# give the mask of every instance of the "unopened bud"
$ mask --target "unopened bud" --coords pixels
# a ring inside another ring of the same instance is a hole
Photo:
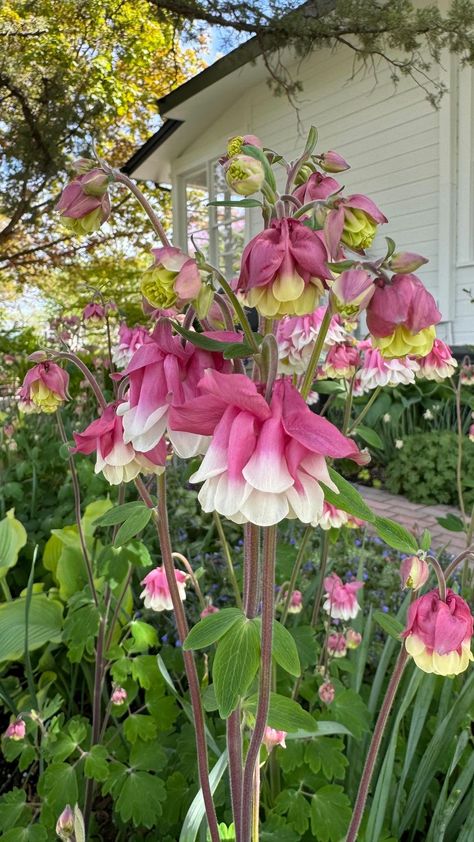
[[[259,160],[247,155],[237,155],[229,160],[225,167],[225,174],[227,183],[233,192],[243,196],[248,196],[260,190],[265,180],[265,174],[263,166]]]
[[[127,691],[123,688],[119,686],[114,688],[111,697],[111,701],[113,705],[122,705],[127,699]]]
[[[274,747],[279,746],[286,748],[286,744],[285,740],[288,733],[282,730],[277,730],[268,726],[265,729],[263,741],[269,753]]]
[[[107,191],[110,180],[108,176],[99,169],[96,168],[85,175],[82,181],[82,189],[84,194],[97,198],[101,198]]]
[[[97,162],[92,159],[82,157],[77,159],[72,162],[72,168],[78,175],[82,175],[97,167]]]
[[[243,145],[250,145],[258,148],[262,148],[262,142],[257,136],[248,134],[249,135],[235,136],[229,139],[227,146],[227,152],[228,158],[240,154]]]
[[[347,648],[352,649],[356,649],[360,644],[362,640],[362,635],[358,632],[351,628],[349,628],[346,633],[346,642]]]
[[[26,732],[26,728],[24,720],[19,718],[10,724],[5,731],[4,736],[6,739],[10,739],[14,741],[20,741],[24,739]]]
[[[47,352],[43,350],[39,350],[34,352],[27,357],[28,361],[32,361],[36,363],[40,363],[46,361],[48,358]]]
[[[416,271],[420,267],[430,261],[428,260],[429,259],[415,253],[406,252],[394,253],[389,262],[390,269],[397,273],[411,273]]]
[[[200,614],[200,618],[203,619],[208,616],[219,612],[219,608],[211,604],[209,604],[202,610]]]
[[[335,690],[334,685],[330,682],[324,682],[319,688],[318,693],[320,700],[326,704],[330,704],[334,701],[335,695]]]
[[[72,809],[68,803],[56,822],[56,833],[61,840],[70,840],[74,833],[74,814]]]
[[[401,583],[403,588],[410,588],[415,591],[420,589],[426,582],[429,576],[429,567],[426,561],[418,556],[410,556],[403,561],[400,568]]]
[[[336,173],[344,171],[350,168],[350,166],[341,155],[333,151],[329,151],[322,154],[320,158],[320,165],[323,170],[330,173]]]

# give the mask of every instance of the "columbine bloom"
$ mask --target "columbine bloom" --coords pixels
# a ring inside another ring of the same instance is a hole
[[[229,159],[224,166],[226,181],[230,188],[233,192],[243,196],[248,196],[260,190],[265,180],[265,175],[263,164],[258,160],[248,155],[239,154]]]
[[[324,584],[326,591],[323,607],[333,619],[341,619],[346,621],[355,618],[360,610],[360,606],[357,600],[357,591],[363,587],[363,582],[357,581],[347,583],[343,583],[339,576],[334,573],[324,579]]]
[[[4,738],[10,739],[14,741],[20,741],[24,739],[26,734],[26,728],[24,720],[20,718],[9,724],[4,734]]]
[[[358,632],[351,628],[349,628],[346,633],[346,643],[348,649],[355,649],[359,646],[362,641],[362,635]]]
[[[152,473],[159,474],[163,472],[166,461],[166,444],[162,438],[153,448],[148,448],[145,453],[134,448],[132,444],[124,441],[123,419],[118,413],[118,408],[122,405],[118,401],[110,404],[104,409],[100,418],[96,419],[81,433],[74,433],[76,446],[71,452],[89,454],[96,452],[95,474],[101,472],[110,484],[115,485],[133,480],[141,472],[147,474]]]
[[[360,343],[359,347],[363,352],[363,361],[358,373],[363,391],[369,391],[379,387],[414,384],[415,376],[419,370],[419,361],[408,357],[388,359],[384,358],[378,348],[374,348],[370,339]]]
[[[198,497],[205,512],[217,511],[237,523],[250,522],[263,526],[275,524],[286,518],[297,518],[305,523],[313,522],[321,516],[323,501],[323,493],[320,482],[334,489],[327,470],[325,455],[334,458],[347,457],[359,462],[365,461],[354,442],[342,435],[330,422],[312,413],[297,390],[284,379],[275,383],[270,406],[265,400],[254,382],[244,375],[208,371],[199,384],[201,396],[180,407],[173,407],[170,414],[170,429],[214,436],[197,472],[189,478],[192,483],[204,482]]]
[[[402,636],[405,640],[406,650],[413,658],[417,666],[425,672],[446,675],[458,674],[466,670],[472,657],[470,645],[473,630],[473,619],[468,604],[458,595],[448,588],[445,603],[441,599],[438,590],[434,590],[420,597],[410,605],[408,611],[407,626]]]
[[[320,526],[324,530],[328,530],[332,528],[338,529],[347,524],[348,520],[348,514],[342,510],[339,509],[326,501],[324,501],[322,513],[318,520],[316,525]]]
[[[331,256],[336,257],[341,242],[355,251],[361,252],[370,247],[375,236],[378,224],[386,223],[388,220],[371,199],[360,194],[354,194],[345,198],[336,198],[333,203],[333,207],[328,213],[325,220],[324,228],[327,245]]]
[[[112,351],[112,357],[113,361],[118,368],[123,368],[128,365],[134,353],[144,344],[152,341],[150,335],[145,327],[141,325],[136,325],[132,327],[128,327],[124,322],[119,326],[118,335],[118,341]]]
[[[330,290],[330,299],[332,310],[340,314],[345,318],[351,318],[367,307],[370,300],[375,291],[375,286],[372,278],[370,274],[364,270],[360,269],[350,269],[341,273],[332,284]]]
[[[208,440],[201,436],[167,430],[170,406],[185,403],[196,396],[198,383],[205,369],[221,367],[225,372],[231,370],[231,363],[222,359],[220,354],[204,351],[188,343],[183,347],[180,336],[173,336],[170,322],[162,320],[157,325],[150,340],[136,351],[121,377],[129,377],[130,386],[126,402],[119,407],[119,414],[123,416],[124,442],[132,444],[135,449],[144,452],[156,446],[166,431],[177,454],[184,459],[206,451]],[[242,338],[239,333],[213,332],[213,337],[238,341]]]
[[[298,590],[294,590],[291,595],[290,604],[289,603],[288,613],[293,614],[297,614],[302,612],[303,606],[303,598],[302,593]]]
[[[100,228],[110,215],[111,205],[107,189],[109,182],[109,178],[100,168],[95,168],[81,175],[77,176],[62,192],[61,196],[56,206],[56,210],[60,213],[63,223],[77,234],[88,234]]]
[[[75,821],[74,813],[70,805],[68,803],[57,820],[56,827],[56,833],[59,838],[65,842],[70,839],[74,835]]]
[[[400,569],[400,573],[402,588],[412,588],[414,591],[419,590],[425,584],[429,577],[429,567],[426,561],[418,556],[409,556],[403,560]]]
[[[151,249],[154,261],[150,268],[144,273],[140,288],[143,295],[152,306],[163,310],[174,309],[178,312],[190,301],[197,297],[200,291],[202,283],[196,261],[183,253],[180,249],[173,247]]]
[[[311,312],[315,309],[326,286],[325,279],[331,275],[325,264],[328,256],[321,237],[298,220],[285,218],[274,220],[269,227],[252,239],[243,251],[240,275],[235,290],[243,293],[249,306],[257,308],[261,315],[268,317],[281,317],[285,315],[303,315]]]
[[[83,320],[99,324],[101,324],[104,320],[106,311],[103,305],[97,302],[89,302],[84,309],[82,315]]]
[[[341,379],[351,379],[354,375],[360,363],[360,356],[357,347],[348,342],[333,345],[329,350],[322,367],[323,376],[330,378]]]
[[[257,136],[250,134],[244,135],[232,136],[228,141],[227,146],[227,157],[232,157],[241,153],[243,145],[254,146],[261,149],[263,145],[261,140]]]
[[[67,391],[69,382],[69,377],[66,371],[53,362],[45,361],[36,365],[28,371],[18,394],[19,400],[19,410],[26,412],[38,412],[53,413],[68,397]]]
[[[326,199],[331,195],[337,192],[341,186],[335,179],[325,176],[318,172],[310,174],[306,181],[294,190],[294,197],[300,201],[302,205],[315,201],[322,201]]]
[[[401,449],[404,447],[404,441],[401,439],[396,439],[395,442],[395,448],[400,450]]]
[[[111,703],[114,705],[122,705],[127,699],[127,691],[123,688],[117,685],[113,690],[111,697]]]
[[[319,697],[324,703],[329,705],[334,701],[335,695],[335,688],[333,684],[329,681],[325,681],[319,688],[318,693]]]
[[[266,726],[263,739],[263,742],[266,747],[269,753],[274,747],[279,746],[286,748],[285,740],[288,733],[282,730],[277,730],[268,726]]]
[[[148,574],[140,583],[145,586],[140,596],[144,601],[145,607],[155,611],[172,610],[173,606],[170,592],[165,571],[163,567],[157,567]],[[185,589],[186,585],[187,575],[182,571],[175,569],[175,576],[180,598],[183,602],[186,597],[186,593]]]
[[[460,373],[460,381],[462,385],[469,386],[474,386],[474,365],[466,364],[466,363],[462,365]]]
[[[456,360],[452,355],[451,350],[448,345],[438,338],[435,338],[432,349],[429,354],[419,360],[419,370],[418,377],[439,382],[452,376],[458,364]]]
[[[432,350],[435,338],[435,325],[441,320],[441,315],[432,296],[417,276],[412,274],[401,274],[393,276],[390,282],[380,281],[375,282],[377,287],[367,307],[367,324],[373,339],[373,344],[380,349],[384,358],[409,356],[424,357]]]
[[[347,647],[345,635],[342,633],[333,633],[328,635],[327,646],[328,654],[333,657],[338,658],[342,658],[346,656],[347,652]]]
[[[279,350],[279,368],[281,372],[303,374],[306,370],[327,308],[323,306],[318,308],[311,314],[299,317],[286,317],[280,320],[277,327],[276,337]],[[331,318],[330,325],[324,343],[324,349],[326,350],[336,343],[345,342],[349,335],[342,325],[340,317],[336,315]]]

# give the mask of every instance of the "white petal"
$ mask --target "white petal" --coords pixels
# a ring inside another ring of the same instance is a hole
[[[168,437],[177,455],[181,458],[191,458],[199,454],[205,454],[208,448],[212,438],[208,436],[202,436],[192,433],[172,431],[168,430]]]
[[[278,523],[287,516],[289,509],[288,501],[285,494],[268,493],[254,489],[245,502],[241,509],[242,514],[252,523],[261,526],[270,526]]]

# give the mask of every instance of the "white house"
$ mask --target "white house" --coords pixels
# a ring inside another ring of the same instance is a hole
[[[275,97],[267,85],[268,74],[254,38],[201,72],[158,102],[164,125],[129,160],[123,170],[135,178],[172,185],[174,242],[183,248],[189,247],[189,231],[208,248],[211,262],[218,261],[228,275],[235,274],[238,245],[260,230],[259,212],[207,208],[207,200],[225,196],[225,184],[217,161],[231,135],[250,133],[258,135],[264,144],[291,159],[298,156],[311,123],[319,129],[318,152],[334,148],[348,160],[352,169],[338,177],[349,192],[367,193],[389,217],[374,246],[374,253],[383,254],[384,234],[393,237],[399,249],[421,253],[431,261],[418,272],[437,301],[444,318],[437,333],[455,347],[474,345],[474,203],[474,69],[461,69],[456,56],[444,55],[442,67],[432,69],[449,88],[438,112],[428,103],[425,92],[410,78],[403,78],[395,88],[388,67],[379,67],[376,82],[371,72],[353,74],[354,53],[348,48],[316,50],[293,70],[304,86],[298,116],[285,97]]]

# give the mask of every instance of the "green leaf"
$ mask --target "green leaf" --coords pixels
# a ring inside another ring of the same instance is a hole
[[[114,542],[114,547],[121,547],[143,530],[148,523],[152,515],[152,509],[145,506],[140,506],[140,508],[135,508],[122,524],[117,533]]]
[[[32,595],[29,613],[28,638],[28,647],[31,652],[48,643],[57,643],[61,642],[62,624],[62,607],[59,603],[49,599],[44,594]],[[20,598],[0,605],[0,661],[14,661],[19,660],[24,656],[25,640],[25,598]]]
[[[418,552],[418,544],[415,538],[402,526],[388,518],[376,517],[374,523],[376,529],[379,536],[385,543],[401,552],[411,554]]]
[[[78,785],[75,768],[71,765],[64,763],[53,763],[48,766],[38,782],[38,794],[43,797],[51,808],[59,815],[67,804],[75,804],[78,800]]]
[[[446,516],[436,518],[439,525],[448,530],[454,532],[463,532],[465,528],[464,524],[461,518],[449,512]]]
[[[293,637],[287,629],[279,622],[275,620],[273,624],[273,635],[272,654],[276,662],[287,672],[294,676],[298,677],[301,673],[301,669],[297,647]]]
[[[163,781],[150,773],[143,771],[127,771],[127,773],[123,776],[116,800],[115,807],[123,822],[127,823],[131,820],[136,827],[141,826],[151,828],[156,825],[163,811],[161,804],[166,798],[166,791]]]
[[[345,393],[345,387],[338,381],[329,380],[325,381],[324,380],[320,381],[318,379],[316,386],[316,390],[318,394],[330,394]]]
[[[378,449],[383,449],[384,444],[380,436],[374,430],[366,426],[360,425],[355,428],[354,433],[361,438],[371,446]]]
[[[48,838],[47,830],[44,826],[38,824],[12,828],[2,835],[2,842],[45,842]]]
[[[333,271],[337,273],[341,273],[350,269],[357,263],[353,260],[343,260],[345,261],[333,262],[327,262],[327,266]]]
[[[430,550],[432,539],[431,533],[428,529],[424,529],[420,542],[420,548],[426,552]]]
[[[326,714],[326,715],[347,727],[356,739],[360,739],[365,732],[369,729],[370,717],[367,707],[359,695],[354,691],[350,689],[340,691],[336,692],[335,698]]]
[[[26,806],[26,795],[24,791],[18,788],[14,788],[0,797],[0,830],[5,831],[14,826],[19,826],[27,823],[31,816],[31,809]]]
[[[387,236],[385,237],[387,244],[387,252],[385,258],[385,260],[389,259],[393,254],[395,251],[396,245],[395,241],[391,238]]]
[[[200,649],[208,646],[218,641],[233,626],[239,621],[242,624],[246,622],[245,616],[241,610],[237,608],[227,608],[221,610],[202,619],[191,629],[184,643],[183,647],[184,651]]]
[[[158,643],[158,637],[155,627],[140,620],[133,620],[129,625],[133,641],[133,650],[142,651],[156,647]]]
[[[237,706],[240,697],[245,694],[258,669],[260,656],[260,643],[258,625],[252,621],[244,619],[241,623],[235,624],[219,641],[212,669],[214,688],[221,718],[227,718]]]
[[[173,322],[173,326],[179,334],[186,338],[191,344],[209,351],[221,353],[225,356],[229,354],[236,357],[247,357],[253,354],[252,348],[244,342],[224,342],[216,340],[195,331],[191,331],[184,328],[177,322]]]
[[[108,756],[108,752],[104,745],[94,745],[87,754],[85,759],[84,770],[86,777],[102,782],[108,778],[110,773],[109,764],[107,761]]]
[[[168,759],[164,749],[156,740],[144,742],[138,739],[132,747],[130,753],[130,765],[135,769],[150,772],[158,772],[166,767]]]
[[[93,501],[86,506],[82,519],[82,523],[85,535],[89,537],[93,536],[96,528],[96,523],[98,519],[114,506],[112,502],[109,498],[102,498]]]
[[[324,495],[327,502],[360,519],[371,523],[375,521],[375,516],[354,486],[337,473],[334,469],[328,468],[330,477],[340,492],[336,493],[323,485]]]
[[[157,731],[157,726],[154,720],[151,716],[139,714],[132,714],[123,722],[123,731],[126,738],[130,743],[135,743],[139,738],[145,741],[155,739]]]
[[[381,626],[388,635],[396,640],[400,641],[400,636],[404,629],[403,625],[397,618],[377,610],[373,615],[374,620]]]
[[[147,509],[144,503],[137,501],[134,501],[114,507],[95,519],[94,524],[96,527],[101,526],[109,526],[123,523],[136,510]]]
[[[344,754],[344,744],[342,740],[338,739],[325,737],[326,738],[317,738],[307,743],[305,754],[305,761],[316,775],[321,770],[326,778],[331,781],[334,778],[344,778],[348,761]]]
[[[305,625],[298,625],[289,629],[290,633],[295,641],[297,648],[301,665],[303,670],[310,666],[314,666],[317,659],[317,650],[315,642],[315,631],[311,626]]]
[[[179,838],[179,842],[195,842],[205,814],[205,810],[204,801],[201,788],[191,803],[191,804],[184,820]],[[209,774],[209,783],[213,795],[227,767],[228,761],[227,751],[224,751],[220,756]]]
[[[288,822],[294,830],[302,836],[308,829],[311,812],[311,808],[309,803],[305,796],[299,791],[291,790],[283,790],[277,797],[275,803],[275,811],[279,814],[286,814]]]
[[[276,193],[276,182],[274,173],[265,154],[262,149],[251,145],[244,144],[241,150],[242,154],[251,156],[262,163],[265,174],[265,180],[272,190]]]
[[[312,799],[311,810],[311,829],[318,842],[341,842],[348,828],[352,813],[349,799],[341,786],[327,785],[317,790]]]
[[[235,200],[214,200],[209,202],[207,206],[226,207],[238,207],[249,208],[262,207],[262,203],[256,199],[249,199]]]
[[[14,516],[14,509],[10,509],[7,513],[5,518],[0,521],[0,578],[4,577],[10,568],[16,565],[18,558],[19,551],[24,547],[27,541],[27,534],[23,525]]]
[[[63,637],[69,649],[69,658],[71,662],[76,663],[80,661],[85,651],[92,653],[95,638],[98,632],[100,617],[100,613],[98,608],[91,599],[78,596],[77,598],[73,598],[64,624],[64,630]]]
[[[267,720],[269,726],[278,730],[283,730],[289,733],[294,732],[304,731],[307,737],[315,734],[318,729],[318,722],[294,700],[276,693],[270,693],[270,699],[269,710]],[[258,696],[254,694],[246,701],[245,706],[252,714],[256,712]]]
[[[315,126],[311,126],[309,131],[304,150],[304,154],[311,155],[315,149],[318,139],[318,131]]]

